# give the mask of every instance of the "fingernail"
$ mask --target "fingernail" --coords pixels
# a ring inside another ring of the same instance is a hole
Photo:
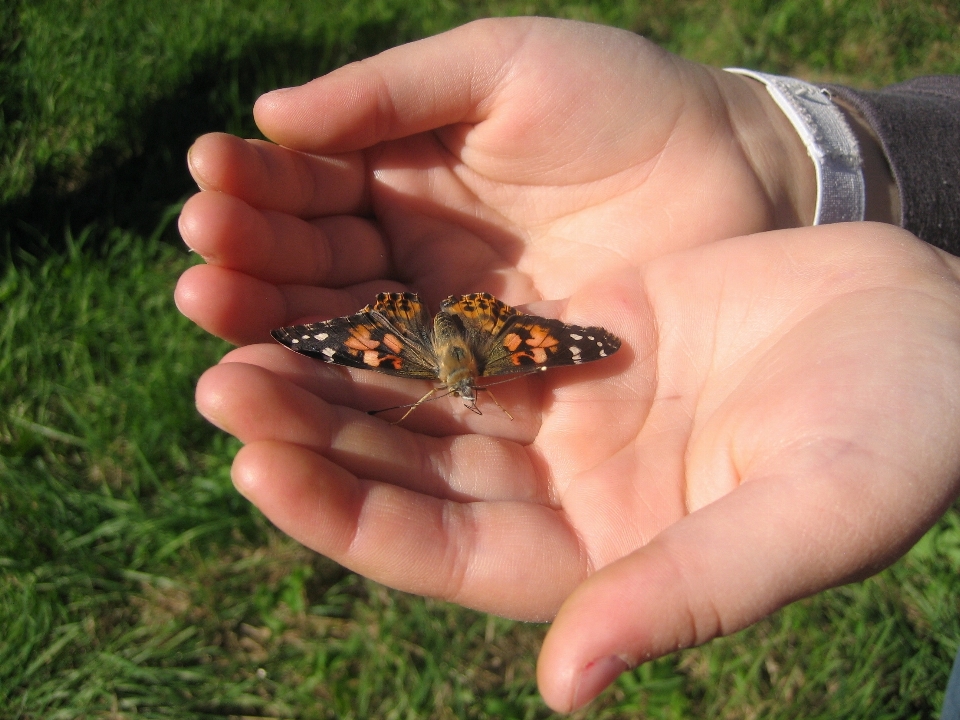
[[[190,173],[200,190],[204,191],[208,189],[209,185],[203,178],[198,167],[195,166],[194,161],[194,148],[196,144],[195,142],[188,150],[187,155],[187,165]]]
[[[177,222],[177,226],[181,239],[189,252],[193,253],[197,251],[191,246],[189,237],[190,235],[188,228],[184,222],[182,213],[178,218]]]
[[[593,661],[587,664],[581,672],[574,695],[572,710],[576,710],[593,699],[622,673],[630,667],[623,659],[615,655],[611,655]]]

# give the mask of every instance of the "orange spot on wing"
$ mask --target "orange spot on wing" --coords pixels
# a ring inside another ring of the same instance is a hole
[[[382,365],[388,366],[395,370],[400,370],[402,366],[402,360],[398,357],[394,355],[382,355],[374,350],[368,350],[363,352],[363,360],[364,364],[372,368],[376,368]]]
[[[521,337],[514,333],[510,333],[504,338],[503,342],[504,346],[512,352],[515,351],[522,341]]]
[[[391,351],[395,353],[399,353],[403,347],[403,346],[399,339],[392,334],[387,333],[384,337],[383,342]]]
[[[528,345],[539,348],[545,348],[557,345],[559,342],[556,338],[550,335],[550,329],[538,326],[534,326],[530,328],[531,337],[525,341]]]
[[[363,352],[377,348],[381,343],[372,337],[368,327],[359,327],[351,328],[350,332],[350,336],[344,343],[345,346],[355,350]]]

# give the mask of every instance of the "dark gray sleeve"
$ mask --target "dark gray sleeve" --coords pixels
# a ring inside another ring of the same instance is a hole
[[[931,76],[919,78],[875,91],[856,90],[840,86],[827,86],[830,92],[842,98],[859,111],[878,136],[898,186],[903,227],[922,239],[955,255],[960,255],[960,76]]]

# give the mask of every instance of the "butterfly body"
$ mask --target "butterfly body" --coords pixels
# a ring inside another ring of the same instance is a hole
[[[541,371],[552,367],[581,364],[611,355],[620,348],[620,340],[602,328],[569,325],[556,320],[523,314],[487,293],[447,297],[432,321],[419,297],[412,293],[380,293],[373,305],[369,305],[356,314],[316,323],[278,328],[271,333],[276,340],[299,353],[338,365],[371,370],[395,376],[433,380],[464,400],[466,406],[475,412],[479,378]]]
[[[436,360],[437,380],[453,393],[463,398],[467,407],[475,408],[476,396],[476,379],[482,375],[482,371],[463,327],[458,325],[454,317],[441,311],[434,319],[433,328],[433,349]]]

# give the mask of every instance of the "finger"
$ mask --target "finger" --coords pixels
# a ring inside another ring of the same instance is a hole
[[[235,270],[271,283],[318,285],[340,287],[389,276],[388,249],[373,224],[359,218],[341,215],[306,221],[285,213],[259,210],[231,195],[218,192],[202,192],[190,198],[184,206],[179,222],[180,233],[186,243],[209,263],[228,269]]]
[[[546,484],[539,481],[524,447],[517,443],[476,434],[434,438],[391,425],[350,408],[334,405],[272,372],[241,362],[226,362],[207,371],[197,384],[197,407],[207,419],[245,443],[270,440],[297,444],[319,453],[355,475],[404,487],[430,496],[460,501],[504,499],[547,502]],[[322,366],[326,386],[347,384],[338,370]],[[256,351],[251,348],[243,354],[251,355]]]
[[[271,92],[260,97],[254,108],[255,121],[265,134],[279,144],[309,152],[339,152],[366,148],[384,140],[393,139],[453,124],[478,122],[488,112],[493,92],[507,70],[514,42],[526,32],[526,23],[518,21],[509,26],[491,21],[485,23],[475,23],[426,39],[394,48],[358,63],[352,63],[305,85]]]
[[[303,218],[310,218],[328,215],[364,213],[367,205],[366,172],[362,156],[356,153],[335,157],[318,157],[257,140],[245,140],[223,133],[212,133],[199,137],[188,152],[188,168],[201,189],[217,191],[231,195],[259,209],[276,211]]]
[[[546,702],[557,711],[568,711],[583,706],[627,668],[741,629],[800,597],[877,572],[906,550],[950,503],[951,491],[885,495],[876,488],[889,480],[860,452],[841,452],[828,444],[798,452],[791,472],[752,479],[733,492],[666,529],[649,544],[602,569],[578,587],[561,608],[543,646],[538,666],[538,682]]]
[[[481,396],[479,403],[484,415],[478,415],[467,409],[459,398],[450,395],[420,405],[405,417],[408,410],[432,387],[431,383],[387,376],[379,373],[337,367],[299,354],[272,341],[240,348],[226,355],[220,363],[242,363],[260,366],[291,384],[332,404],[358,409],[366,413],[375,411],[375,423],[397,423],[402,429],[434,437],[459,436],[475,432],[528,446],[536,436],[539,426],[540,388],[534,383],[519,382],[504,384],[514,387],[496,395],[496,401],[501,407]],[[239,382],[231,392],[240,400],[248,395],[248,387]],[[256,413],[257,401],[248,401],[246,413]],[[400,405],[398,409],[382,411]]]
[[[399,284],[385,281],[366,283],[339,290],[296,285],[278,286],[236,271],[209,265],[200,265],[188,269],[180,277],[173,296],[180,312],[211,334],[238,345],[271,342],[270,331],[278,327],[354,313],[379,292],[404,290]]]
[[[238,490],[260,508],[275,525],[306,546],[367,577],[405,591],[452,601],[466,606],[511,617],[533,620],[542,619],[570,590],[583,570],[577,540],[558,512],[537,503],[511,501],[456,503],[424,495],[394,485],[364,480],[302,446],[266,441],[247,444],[235,457],[232,474]]]

